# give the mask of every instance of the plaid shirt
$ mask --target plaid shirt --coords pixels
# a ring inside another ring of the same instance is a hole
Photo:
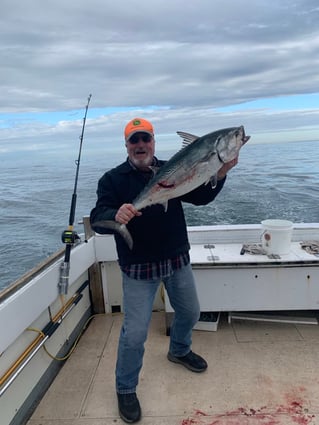
[[[133,279],[138,280],[155,280],[160,279],[167,276],[171,274],[171,272],[179,269],[187,265],[190,261],[190,257],[188,251],[174,258],[167,259],[156,262],[150,262],[138,264],[127,265],[121,266],[121,270],[128,276]]]

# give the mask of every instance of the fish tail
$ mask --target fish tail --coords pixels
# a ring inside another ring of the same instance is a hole
[[[132,250],[133,246],[133,241],[132,237],[125,224],[120,224],[118,231],[125,241],[130,249]]]
[[[120,234],[123,238],[127,244],[130,249],[132,250],[133,246],[133,241],[132,237],[125,224],[121,224],[111,220],[103,220],[92,223],[92,228],[98,233],[103,233],[98,229],[108,229],[116,232]]]

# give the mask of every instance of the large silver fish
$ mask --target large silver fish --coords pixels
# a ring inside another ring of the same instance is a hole
[[[210,182],[214,187],[216,184],[218,171],[224,164],[236,158],[241,147],[249,140],[250,136],[245,135],[244,126],[228,128],[219,130],[200,137],[184,132],[176,132],[184,139],[183,148],[174,155],[161,167],[157,170],[153,169],[155,173],[153,177],[132,203],[137,210],[141,210],[148,206],[156,204],[162,204],[166,212],[169,200],[183,195],[202,185]],[[114,221],[104,220],[93,223],[93,228],[102,227],[115,230],[121,234],[132,250],[133,244],[132,237],[124,224],[119,224]]]

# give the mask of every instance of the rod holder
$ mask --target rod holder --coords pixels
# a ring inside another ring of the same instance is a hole
[[[68,293],[69,277],[70,263],[68,262],[62,262],[60,268],[60,277],[58,287],[60,296],[61,295],[65,295]]]

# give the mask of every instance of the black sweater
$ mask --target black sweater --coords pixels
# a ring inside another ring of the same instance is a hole
[[[134,218],[128,223],[127,227],[133,239],[134,245],[131,251],[123,238],[115,232],[115,238],[120,266],[161,260],[175,257],[190,250],[188,239],[185,219],[181,201],[199,205],[205,205],[212,201],[223,187],[225,179],[217,181],[217,186],[213,189],[210,184],[203,185],[183,196],[168,201],[168,208],[166,213],[162,205],[153,205],[142,210],[142,215]],[[96,207],[91,211],[90,219],[92,228],[99,233],[114,233],[110,230],[95,227],[94,223],[101,220],[115,220],[115,216],[122,203],[131,203],[141,191],[152,176],[152,173],[146,173],[133,169],[128,161],[105,173],[98,182]],[[159,159],[157,166],[161,166],[166,162]]]

